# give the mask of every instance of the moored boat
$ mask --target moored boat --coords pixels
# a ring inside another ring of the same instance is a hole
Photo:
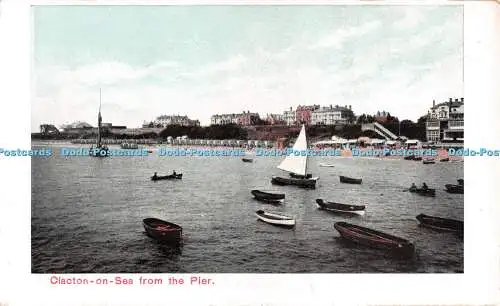
[[[335,229],[339,232],[342,237],[355,243],[371,247],[393,251],[403,255],[413,255],[415,251],[414,245],[406,239],[402,238],[376,230],[344,222],[336,222],[334,225]]]
[[[464,187],[463,185],[445,184],[446,191],[449,193],[456,194],[464,194]]]
[[[448,158],[443,158],[439,160],[441,161],[439,162],[447,162],[451,160]]]
[[[164,180],[175,179],[182,179],[182,173],[180,174],[174,174],[162,176],[157,176],[153,175],[151,178],[152,181]]]
[[[348,213],[360,215],[364,215],[365,213],[365,208],[367,208],[363,205],[352,205],[344,204],[333,202],[326,202],[321,199],[316,199],[316,202],[319,209],[335,212],[340,213]]]
[[[248,163],[252,163],[253,161],[253,159],[249,158],[242,158],[242,161]]]
[[[305,188],[313,189],[316,187],[316,183],[319,178],[307,173],[308,165],[308,154],[300,154],[298,155],[291,153],[279,164],[277,168],[289,173],[290,177],[289,178],[274,176],[270,179],[272,184],[281,185],[292,185]],[[305,126],[303,123],[301,130],[292,150],[296,152],[306,152],[308,149],[306,132],[305,130]]]
[[[431,159],[425,159],[421,162],[424,164],[435,164],[435,161]]]
[[[274,193],[266,192],[258,190],[252,190],[251,193],[254,197],[255,199],[266,202],[277,203],[283,201],[285,198],[285,194]]]
[[[353,184],[360,184],[362,183],[362,179],[357,179],[344,176],[340,176],[340,182],[344,183]]]
[[[276,176],[272,176],[271,183],[275,185],[283,185],[281,186],[288,185],[294,185],[303,188],[311,189],[315,189],[316,187],[316,180],[312,179],[287,178],[280,177]]]
[[[143,221],[143,225],[147,235],[151,237],[160,242],[170,244],[180,244],[182,239],[182,227],[176,224],[159,219],[155,218],[144,218]]]
[[[258,210],[256,213],[257,218],[260,220],[270,224],[279,226],[288,227],[294,227],[295,225],[295,220],[291,217],[274,213],[266,212],[262,210]]]
[[[462,233],[464,228],[464,222],[458,220],[446,218],[436,217],[423,214],[419,214],[416,218],[420,223],[423,226],[435,229],[447,231],[451,231],[459,233]]]
[[[415,161],[421,161],[424,159],[420,156],[416,156],[412,159]]]
[[[322,167],[333,167],[336,165],[325,163],[320,163],[319,166]]]

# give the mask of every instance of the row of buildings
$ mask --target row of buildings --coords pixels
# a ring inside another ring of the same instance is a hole
[[[350,124],[356,122],[356,117],[350,106],[331,105],[326,107],[318,105],[300,105],[295,109],[291,108],[280,114],[266,114],[265,118],[261,119],[258,113],[247,111],[236,114],[218,114],[211,116],[211,125],[236,124],[244,126],[265,125],[295,126],[303,122],[310,125],[323,125]],[[464,138],[464,98],[449,98],[449,100],[438,104],[434,101],[427,113],[426,126],[426,138],[428,142],[452,142],[457,141],[462,142]],[[193,126],[200,126],[200,121],[191,119],[187,116],[173,115],[160,115],[154,121],[144,122],[140,131],[161,129],[170,125]],[[60,126],[64,132],[74,133],[91,132],[95,129],[90,124],[78,121],[72,124]],[[131,130],[136,133],[138,129],[129,129],[125,126],[114,126],[110,123],[102,123],[102,127],[109,131],[120,132],[127,132]],[[59,133],[59,130],[54,125],[42,124],[39,131],[43,134]],[[377,122],[382,123],[391,116],[383,110],[373,116]]]
[[[353,123],[356,119],[352,110],[351,106],[334,106],[322,107],[319,105],[300,105],[295,109],[291,108],[284,111],[283,114],[266,114],[265,118],[261,119],[258,113],[253,113],[249,111],[235,114],[218,114],[211,116],[211,125],[219,125],[231,123],[248,126],[249,125],[265,124],[272,125],[296,125],[303,122],[310,125],[323,125],[346,124]]]

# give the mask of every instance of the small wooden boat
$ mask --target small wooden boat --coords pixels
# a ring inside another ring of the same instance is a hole
[[[435,164],[435,161],[431,159],[425,159],[421,162],[424,164]]]
[[[272,176],[271,183],[277,185],[294,185],[299,187],[311,189],[315,189],[316,188],[316,184],[317,178],[307,178],[309,179],[301,178],[285,178],[276,176]]]
[[[261,220],[267,223],[274,225],[286,227],[294,227],[295,225],[295,221],[292,217],[277,214],[263,211],[264,210],[259,210],[256,212],[256,216]]]
[[[424,159],[420,156],[416,156],[412,159],[415,161],[421,161]]]
[[[439,160],[441,161],[439,162],[447,162],[451,160],[448,158],[443,158]]]
[[[350,205],[332,202],[326,202],[321,199],[316,199],[316,202],[319,209],[335,212],[340,213],[349,213],[353,214],[364,215],[365,213],[365,208],[367,208],[363,205]]]
[[[428,189],[420,188],[410,188],[409,191],[410,192],[419,194],[425,196],[429,196],[434,197],[435,195],[435,189],[427,188]]]
[[[322,167],[333,167],[336,165],[324,163],[320,163],[319,166]]]
[[[182,227],[176,224],[155,218],[147,218],[143,220],[143,225],[147,235],[151,237],[160,242],[170,244],[180,244],[182,239]]]
[[[344,183],[355,184],[360,184],[362,183],[362,179],[357,179],[344,176],[340,176],[340,182]]]
[[[420,223],[423,226],[435,229],[447,231],[451,231],[459,233],[462,233],[464,228],[464,222],[462,221],[451,219],[438,217],[430,216],[423,214],[419,214],[416,218]]]
[[[152,176],[151,179],[153,181],[163,180],[176,179],[182,179],[182,174],[170,174],[172,175],[160,176]]]
[[[261,201],[273,203],[277,203],[283,201],[285,198],[285,194],[271,193],[258,190],[252,190],[251,193],[255,198],[256,199]]]
[[[393,251],[403,255],[413,255],[415,251],[414,245],[409,241],[405,239],[379,231],[345,222],[336,222],[334,225],[335,229],[339,232],[342,237],[355,243],[371,247]]]
[[[252,163],[253,161],[253,159],[247,158],[242,158],[242,161],[248,163]]]
[[[407,155],[409,156],[405,156],[404,159],[405,160],[414,160],[415,158],[415,156],[413,155]]]
[[[462,185],[446,184],[445,186],[446,190],[448,193],[457,194],[464,194],[464,186]]]

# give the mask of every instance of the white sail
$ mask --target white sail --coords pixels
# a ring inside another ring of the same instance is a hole
[[[279,169],[300,175],[306,175],[307,167],[307,156],[303,156],[301,155],[297,156],[293,153],[284,159],[278,167]],[[307,150],[307,141],[306,136],[305,127],[303,124],[300,133],[293,147],[293,151],[303,151]]]

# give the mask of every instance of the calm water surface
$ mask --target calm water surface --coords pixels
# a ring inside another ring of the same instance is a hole
[[[463,220],[464,195],[447,194],[443,185],[463,177],[463,163],[458,162],[424,165],[420,162],[367,158],[324,157],[311,159],[311,172],[320,177],[316,191],[287,186],[272,186],[269,180],[273,174],[284,174],[276,167],[283,158],[256,158],[253,163],[243,163],[238,157],[159,157],[155,152],[146,157],[118,157],[102,158],[58,156],[58,146],[53,146],[56,155],[49,158],[32,158],[32,273],[150,273],[154,272],[207,273],[289,273],[298,272],[321,273],[404,272],[463,272],[463,241],[452,233],[442,233],[419,227],[415,217],[420,213]],[[411,240],[416,245],[417,257],[411,260],[394,259],[382,251],[345,243],[333,226],[336,221],[344,221],[388,232]],[[183,225],[184,246],[178,250],[163,246],[145,235],[141,220],[147,217],[155,217]],[[367,206],[365,216],[341,216],[316,209],[316,198]],[[295,216],[297,224],[294,230],[279,228],[256,220],[255,211],[261,209]],[[286,193],[285,202],[279,206],[254,201],[249,191],[253,189],[274,190]],[[425,181],[432,188],[437,188],[435,199],[402,191],[414,182],[420,184]],[[156,171],[159,175],[168,174],[173,170],[183,174],[183,180],[151,182],[148,178]],[[361,185],[340,184],[338,175],[364,178]],[[316,167],[321,162],[336,164],[334,168]]]

